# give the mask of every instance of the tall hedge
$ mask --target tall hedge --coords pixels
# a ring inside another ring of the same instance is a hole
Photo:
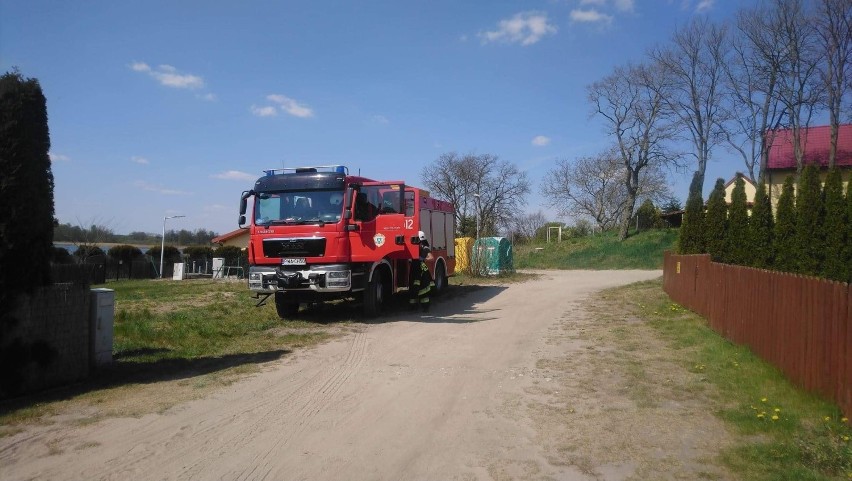
[[[703,235],[705,215],[704,208],[704,204],[701,192],[699,175],[695,173],[689,190],[690,194],[687,200],[678,242],[678,252],[681,254],[700,254],[705,252]]]
[[[824,257],[824,248],[825,236],[823,226],[824,206],[818,168],[812,164],[805,167],[800,177],[796,197],[796,234],[795,251],[798,258],[798,273],[814,276],[819,275]]]
[[[748,243],[751,250],[750,261],[749,265],[758,268],[768,268],[772,266],[773,256],[773,234],[774,220],[771,208],[771,201],[767,193],[764,183],[760,182],[757,187],[751,216],[748,229],[749,239]]]
[[[821,275],[826,278],[846,282],[849,277],[849,266],[845,256],[847,245],[847,209],[843,193],[842,177],[839,171],[835,168],[828,173],[823,192],[825,215],[823,224],[825,236],[824,249],[824,260],[822,267]]]
[[[713,190],[708,198],[704,229],[704,240],[706,251],[711,256],[714,261],[727,261],[728,256],[727,235],[728,226],[727,211],[727,205],[725,199],[725,187],[723,178],[718,178],[716,182]]]
[[[2,211],[0,218],[0,305],[4,311],[11,307],[18,294],[50,283],[50,262],[53,252],[54,202],[53,195],[54,183],[49,154],[50,145],[46,101],[39,83],[36,79],[26,79],[16,71],[6,73],[0,77],[0,204]]]
[[[730,209],[728,215],[727,248],[727,262],[738,265],[750,265],[753,252],[753,248],[750,243],[749,230],[749,219],[746,195],[745,190],[745,182],[742,175],[738,174],[735,181],[735,185],[732,193]]]
[[[773,234],[774,268],[780,271],[789,272],[796,272],[798,264],[796,250],[796,223],[794,183],[794,176],[788,176],[783,185],[781,195],[778,202],[776,219]]]
[[[852,283],[852,179],[851,177],[847,183],[846,196],[847,216],[846,231],[846,239],[847,239],[844,258],[847,266],[849,267],[847,282]]]

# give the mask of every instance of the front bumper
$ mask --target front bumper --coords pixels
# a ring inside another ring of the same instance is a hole
[[[249,289],[255,292],[269,294],[281,291],[311,291],[319,293],[337,293],[350,291],[352,287],[352,271],[348,265],[340,264],[331,264],[327,265],[314,265],[299,267],[282,267],[250,266],[248,278]]]

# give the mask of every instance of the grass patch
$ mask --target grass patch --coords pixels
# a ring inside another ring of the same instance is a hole
[[[259,370],[259,364],[277,359],[294,349],[314,345],[331,337],[336,327],[323,320],[304,316],[308,320],[282,322],[278,317],[273,303],[257,308],[245,284],[206,280],[180,281],[159,281],[144,280],[110,282],[107,287],[115,290],[116,299],[113,346],[114,363],[93,372],[89,379],[80,384],[0,403],[0,438],[20,432],[17,426],[41,422],[69,410],[82,414],[71,422],[80,426],[112,416],[139,416],[151,412],[161,412],[176,404],[197,398]],[[346,326],[349,317],[337,315],[335,325]]]
[[[675,229],[660,229],[646,231],[635,234],[623,241],[619,241],[617,233],[609,232],[586,237],[565,239],[561,242],[541,243],[516,246],[514,250],[514,262],[516,268],[558,269],[661,269],[663,264],[663,251],[675,249],[679,230]]]
[[[852,479],[852,428],[837,406],[795,387],[774,367],[758,358],[745,347],[734,345],[711,330],[703,319],[671,301],[662,290],[661,281],[657,280],[611,290],[606,295],[616,295],[630,300],[632,313],[646,321],[671,348],[682,367],[694,376],[696,384],[706,383],[714,386],[710,409],[739,433],[740,442],[722,453],[721,460],[745,479],[754,480],[827,480]]]

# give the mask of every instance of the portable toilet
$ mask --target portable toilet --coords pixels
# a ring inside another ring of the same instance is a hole
[[[455,270],[458,272],[464,272],[469,268],[471,251],[474,240],[472,237],[455,238],[455,249],[456,261]]]
[[[490,275],[496,275],[514,271],[512,247],[508,239],[501,237],[485,237],[477,240],[474,244],[472,254],[472,264],[481,266],[481,272]]]

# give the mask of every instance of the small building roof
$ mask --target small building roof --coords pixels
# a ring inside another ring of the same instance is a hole
[[[227,241],[233,239],[242,235],[248,235],[249,232],[248,229],[239,229],[232,231],[222,235],[215,237],[211,240],[211,243],[218,244],[222,244]]]
[[[815,163],[821,167],[826,167],[828,163],[831,130],[830,126],[818,126],[803,129],[801,135],[805,164],[811,164]],[[768,169],[787,169],[796,168],[796,160],[793,145],[793,138],[792,129],[779,129],[774,132],[775,136],[769,151],[767,165]],[[852,124],[839,125],[836,160],[836,166],[847,166],[852,167]]]

